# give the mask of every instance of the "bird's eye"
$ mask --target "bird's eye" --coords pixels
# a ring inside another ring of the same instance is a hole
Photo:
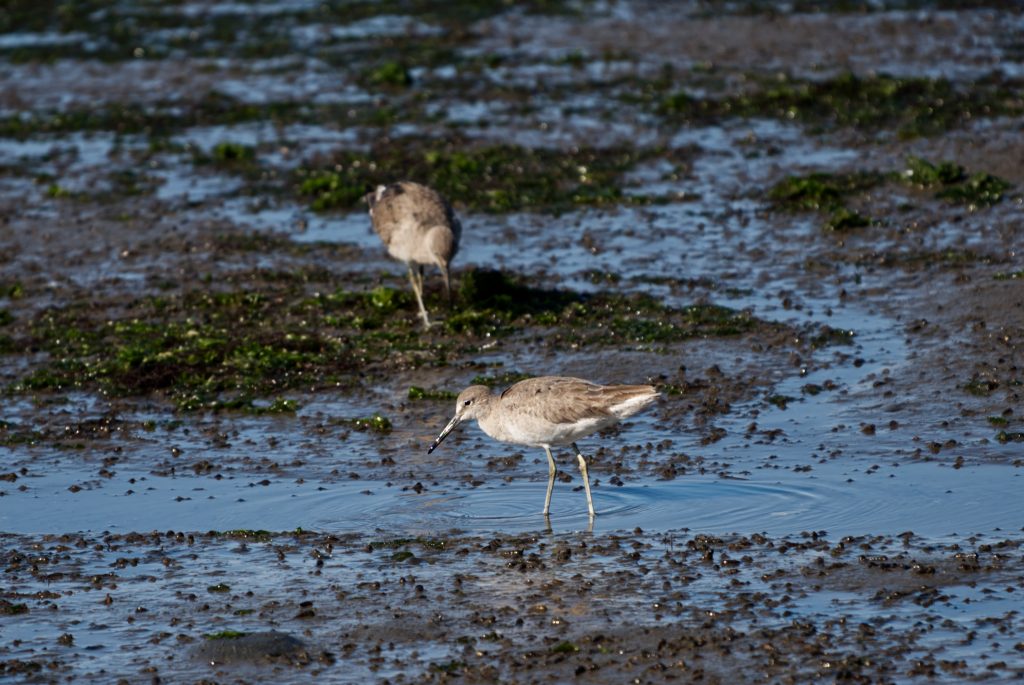
[[[463,406],[469,406],[472,402],[472,400],[465,400],[463,404],[465,405]]]

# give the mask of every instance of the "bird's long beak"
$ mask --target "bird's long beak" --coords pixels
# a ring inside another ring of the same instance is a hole
[[[428,449],[427,453],[429,454],[433,452],[438,446],[457,425],[461,422],[461,418],[458,416],[454,416],[441,432]]]

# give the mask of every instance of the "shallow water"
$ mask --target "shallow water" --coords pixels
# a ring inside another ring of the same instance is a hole
[[[0,530],[33,535],[57,530],[67,532],[127,532],[135,530],[313,530],[336,534],[372,531],[394,535],[429,535],[432,531],[458,530],[473,534],[531,532],[549,529],[540,512],[547,480],[538,475],[473,487],[445,481],[424,483],[425,491],[417,493],[404,483],[372,479],[295,482],[296,478],[241,475],[218,479],[188,475],[165,477],[125,469],[99,483],[94,474],[58,465],[51,474],[22,478],[30,491],[9,493],[0,509]],[[687,529],[707,534],[754,533],[783,536],[826,530],[830,536],[842,537],[868,530],[884,536],[909,531],[939,540],[955,534],[987,533],[1024,528],[1024,514],[1017,500],[1006,494],[1019,486],[1020,475],[998,466],[981,465],[959,469],[932,462],[892,464],[873,470],[864,460],[839,458],[816,464],[807,474],[782,468],[766,448],[747,449],[749,460],[765,460],[746,477],[682,476],[670,481],[636,477],[619,487],[603,482],[594,488],[594,502],[599,514],[591,527],[578,478],[571,484],[555,482],[549,528],[557,532],[586,530],[601,533],[641,528],[648,532]],[[71,494],[68,487],[85,483],[84,490]]]

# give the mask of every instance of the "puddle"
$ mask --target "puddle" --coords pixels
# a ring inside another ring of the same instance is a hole
[[[540,514],[547,479],[521,475],[497,484],[493,477],[477,488],[449,481],[432,481],[423,473],[424,489],[418,493],[410,479],[332,478],[303,477],[302,469],[289,469],[287,474],[227,471],[227,477],[192,477],[186,468],[172,477],[122,468],[105,479],[65,464],[39,476],[41,465],[34,461],[32,473],[18,480],[28,491],[7,491],[0,507],[0,531],[38,535],[49,531],[101,533],[140,530],[312,530],[335,534],[375,530],[394,535],[423,535],[454,528],[474,534],[532,532],[548,527]],[[808,476],[790,471],[755,471],[744,479],[684,475],[668,482],[636,477],[617,487],[604,482],[594,487],[594,502],[599,514],[591,528],[577,475],[571,484],[555,482],[550,523],[554,531],[591,530],[597,534],[641,528],[649,533],[682,529],[717,535],[742,532],[786,536],[814,530],[841,537],[869,530],[881,535],[895,535],[907,530],[938,540],[958,533],[987,533],[1024,528],[1024,514],[1014,500],[1001,496],[1008,486],[1005,468],[983,465],[960,469],[932,463],[904,463],[873,470],[860,459],[816,464]],[[336,467],[348,473],[359,460],[347,467],[344,460],[331,460]],[[359,452],[359,444],[345,446],[346,453]]]

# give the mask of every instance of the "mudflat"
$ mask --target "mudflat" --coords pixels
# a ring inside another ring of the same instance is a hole
[[[1021,342],[1024,327],[1022,11],[1010,3],[864,5],[824,2],[768,10],[756,3],[530,2],[526,3],[15,3],[0,11],[0,487],[0,675],[20,682],[343,681],[598,682],[1002,682],[1024,678]],[[573,453],[557,449],[550,526],[541,515],[547,458],[463,428],[429,457],[425,450],[452,414],[457,391],[475,383],[497,388],[543,374],[657,387],[663,399],[617,431],[584,439],[598,516],[590,522]],[[367,189],[404,178],[430,184],[452,202],[464,228],[452,271],[452,308],[435,276],[426,278],[425,305],[438,324],[423,331],[403,267],[388,258],[360,201]]]

